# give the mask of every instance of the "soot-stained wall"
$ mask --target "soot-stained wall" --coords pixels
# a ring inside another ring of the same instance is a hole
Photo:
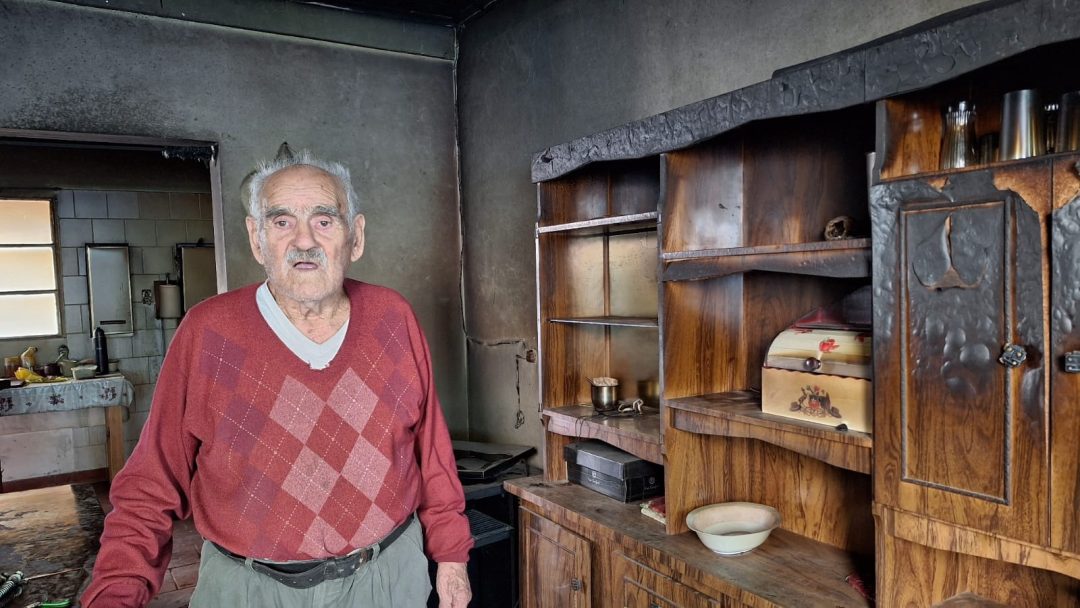
[[[461,35],[458,74],[465,266],[466,313],[469,348],[470,427],[473,439],[540,446],[536,366],[517,358],[528,348],[536,348],[534,225],[536,218],[536,188],[529,182],[532,156],[547,147],[768,79],[775,70],[856,46],[974,2],[967,0],[913,0],[909,2],[850,0],[669,0],[502,0],[488,13],[467,25]],[[519,403],[527,422],[515,429]]]
[[[366,255],[350,269],[350,276],[396,288],[413,303],[430,343],[438,387],[452,432],[458,437],[467,435],[464,349],[460,315],[458,207],[453,65],[450,61],[160,18],[39,0],[0,0],[0,128],[133,135],[217,142],[223,202],[227,281],[230,289],[264,278],[248,247],[240,195],[241,184],[258,160],[273,156],[283,141],[349,165],[368,221]]]

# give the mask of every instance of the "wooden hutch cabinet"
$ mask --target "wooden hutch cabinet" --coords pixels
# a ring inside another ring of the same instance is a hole
[[[506,483],[521,500],[523,606],[1080,606],[1080,204],[1080,150],[955,169],[938,169],[943,108],[962,99],[975,104],[979,134],[1001,130],[1004,92],[1035,87],[1053,96],[1080,88],[1080,72],[1061,67],[1080,54],[1080,9],[1048,0],[980,6],[891,39],[778,72],[771,80],[547,150],[532,165],[538,188],[537,257],[538,319],[546,467],[544,476]],[[761,367],[772,339],[801,316],[861,288],[873,289],[874,433],[844,430],[761,413]],[[665,467],[666,526],[640,515],[637,504],[622,503],[568,482],[562,448],[580,438],[596,438]],[[735,558],[712,555],[685,526],[685,515],[698,506],[725,501],[753,501],[776,507],[783,523],[756,551]],[[589,377],[618,377],[623,398],[641,397],[649,407],[639,417],[597,417],[589,404]],[[844,240],[823,240],[823,227],[837,215],[852,218],[854,233]],[[859,591],[859,580],[876,593],[876,602]]]

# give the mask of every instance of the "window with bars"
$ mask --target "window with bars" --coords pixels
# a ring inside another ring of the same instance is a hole
[[[54,236],[53,201],[45,198],[0,198],[0,339],[60,335],[60,301],[58,289],[57,268],[58,251]]]

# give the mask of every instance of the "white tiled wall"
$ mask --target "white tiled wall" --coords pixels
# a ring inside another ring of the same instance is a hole
[[[144,289],[153,297],[153,282],[178,275],[172,259],[176,242],[213,241],[212,211],[208,194],[188,193],[70,190],[59,193],[57,212],[64,309],[62,313],[64,338],[35,341],[40,362],[54,360],[60,344],[67,344],[74,359],[93,357],[92,330],[90,326],[86,276],[85,243],[125,243],[129,244],[135,334],[129,336],[108,338],[109,357],[119,360],[119,369],[135,386],[135,401],[125,428],[125,443],[129,455],[146,420],[164,351],[176,328],[176,320],[156,320],[153,304],[142,303]],[[0,417],[0,465],[4,482],[106,467],[104,411],[97,409]],[[16,355],[30,345],[26,340],[0,340],[0,354]]]

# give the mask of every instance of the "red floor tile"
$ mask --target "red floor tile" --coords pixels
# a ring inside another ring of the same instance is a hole
[[[161,593],[147,605],[147,608],[187,608],[189,604],[194,587],[189,587],[182,589]]]
[[[183,589],[189,587],[194,587],[197,581],[199,565],[198,562],[190,565],[174,568],[169,571],[173,578],[178,589]]]

